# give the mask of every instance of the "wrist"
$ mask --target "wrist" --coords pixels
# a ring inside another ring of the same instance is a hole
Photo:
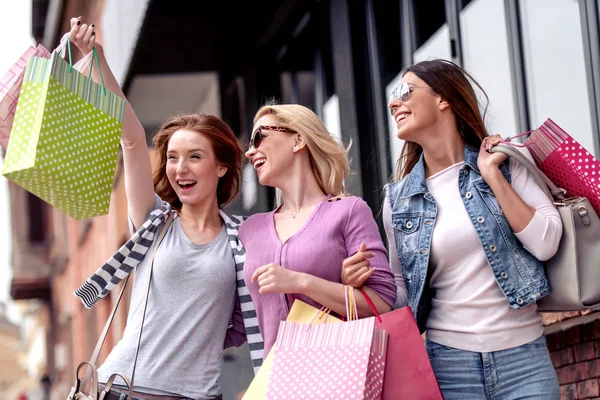
[[[504,178],[498,166],[490,166],[479,170],[482,176],[488,185],[491,185],[492,183]]]
[[[298,272],[297,274],[296,281],[296,288],[295,292],[298,294],[307,295],[309,290],[311,286],[312,275],[307,274]]]

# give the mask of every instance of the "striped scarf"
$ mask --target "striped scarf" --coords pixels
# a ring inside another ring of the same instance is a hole
[[[162,207],[151,212],[148,218],[124,245],[100,268],[81,285],[74,293],[82,302],[85,307],[89,309],[98,301],[109,293],[140,263],[151,248],[155,235],[166,221],[171,212],[175,213],[175,219],[177,215],[168,202],[164,202]],[[245,260],[245,251],[238,235],[238,230],[245,217],[228,214],[219,209],[220,215],[225,224],[230,245],[233,253],[236,270],[236,282],[246,334],[255,374],[262,364],[264,348],[264,343],[259,330],[255,307],[251,299],[249,291],[245,284],[243,277],[243,268]]]

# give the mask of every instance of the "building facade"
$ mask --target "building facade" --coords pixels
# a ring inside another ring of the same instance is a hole
[[[97,25],[98,40],[103,43],[109,62],[146,129],[149,140],[166,117],[179,111],[217,114],[230,124],[244,145],[248,142],[254,113],[268,99],[304,104],[321,116],[329,130],[349,147],[353,173],[347,180],[348,191],[364,198],[378,217],[382,199],[382,187],[392,179],[402,144],[395,136],[394,126],[386,107],[386,99],[399,82],[403,67],[419,61],[442,57],[465,67],[485,90],[489,98],[486,123],[490,132],[511,136],[534,129],[550,117],[600,159],[600,3],[596,0],[267,0],[235,3],[214,1],[118,0],[37,0],[33,2],[33,36],[50,49],[69,28],[69,18],[80,15]],[[54,395],[61,399],[72,383],[75,366],[90,355],[109,312],[112,299],[104,299],[92,310],[85,310],[71,293],[127,239],[126,204],[120,166],[116,176],[109,215],[83,221],[74,221],[14,185],[10,184],[13,228],[13,298],[39,300],[49,313],[45,343],[46,361]],[[549,314],[545,316],[550,346],[565,400],[600,397],[600,314],[591,311],[583,313]],[[273,207],[274,191],[259,185],[252,167],[246,164],[242,194],[230,209],[246,215]],[[244,351],[229,353],[224,366],[229,375],[243,374],[242,378],[226,380],[230,399],[252,378]],[[120,312],[103,351],[103,358],[118,340],[125,324],[126,305]]]

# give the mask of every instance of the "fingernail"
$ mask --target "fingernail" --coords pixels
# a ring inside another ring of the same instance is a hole
[[[80,16],[75,19],[81,19],[83,17],[81,16]]]
[[[76,25],[80,25],[81,23],[81,21],[77,21]]]
[[[371,252],[370,255],[370,257],[374,257],[375,255],[375,254]]]

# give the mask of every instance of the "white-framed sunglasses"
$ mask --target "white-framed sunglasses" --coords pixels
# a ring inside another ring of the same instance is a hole
[[[408,101],[411,92],[415,89],[431,89],[427,86],[417,86],[404,82],[397,87],[393,90],[388,99],[388,105],[395,99],[400,100],[398,101],[404,102]],[[393,116],[394,112],[391,108],[390,111],[391,115]]]

